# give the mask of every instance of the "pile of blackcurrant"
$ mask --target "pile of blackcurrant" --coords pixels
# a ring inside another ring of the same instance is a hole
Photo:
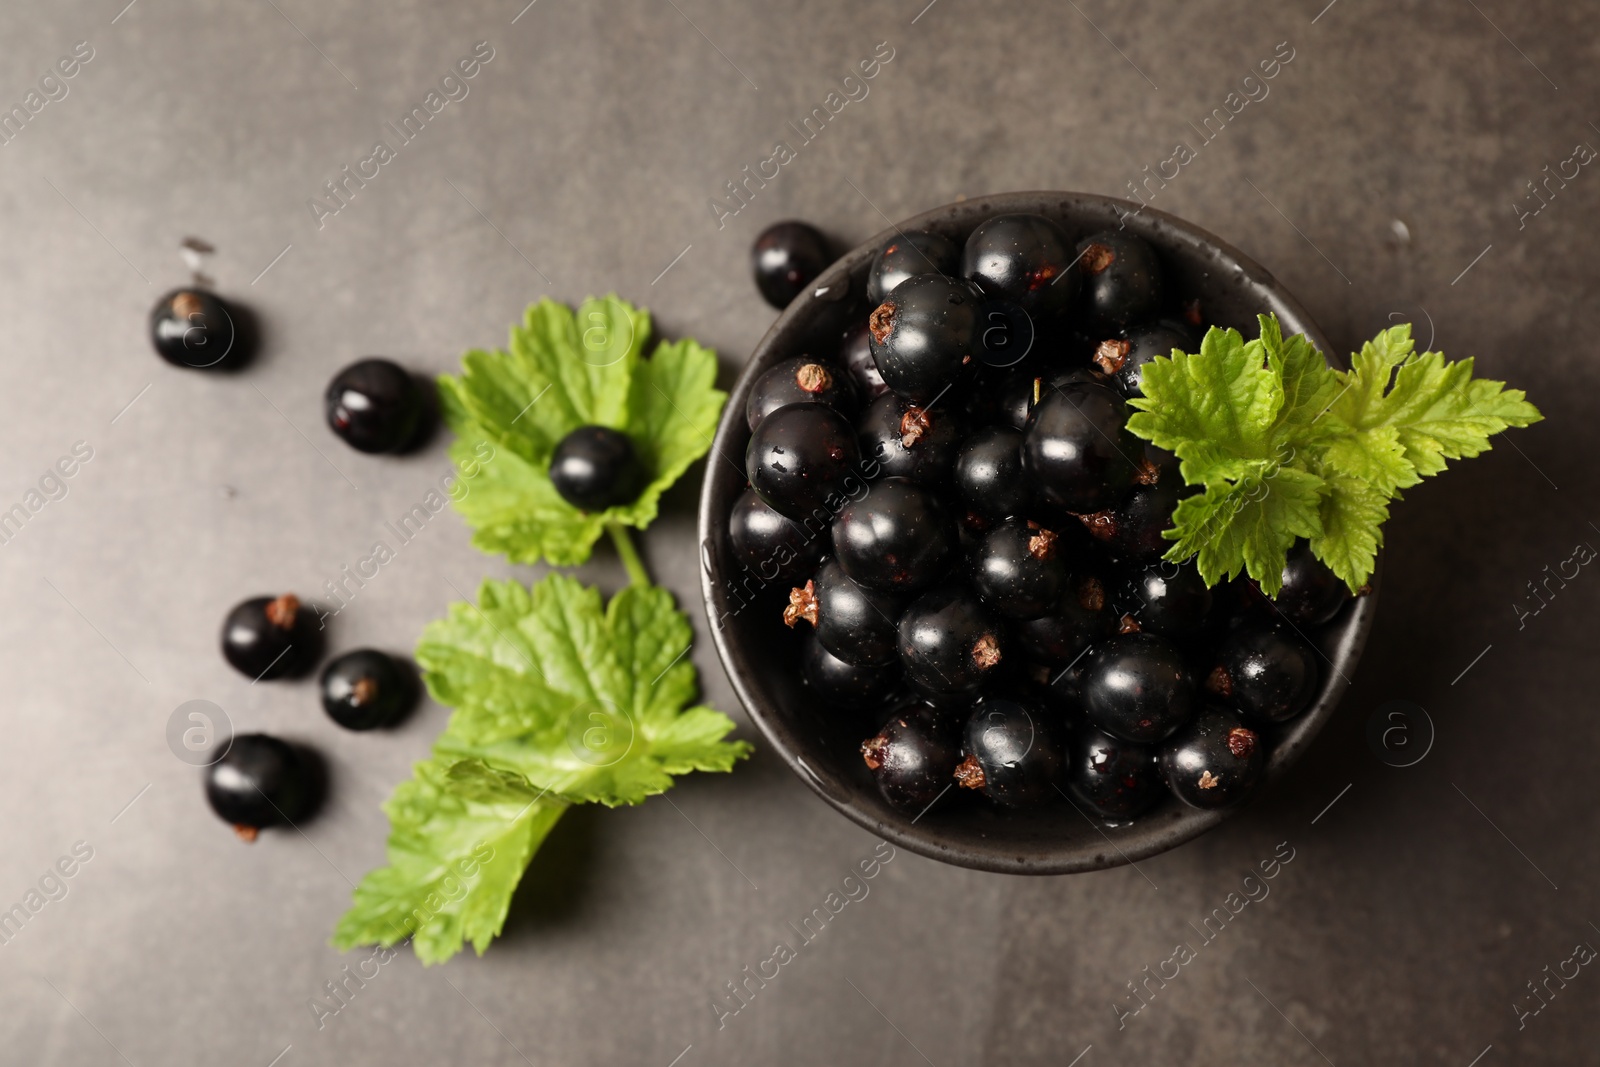
[[[1173,287],[1153,246],[1125,230],[1075,237],[1042,215],[1010,214],[989,218],[962,243],[935,232],[900,232],[879,251],[866,282],[871,312],[846,333],[836,356],[801,354],[770,367],[748,393],[747,489],[733,507],[727,534],[739,562],[763,584],[789,590],[787,603],[771,607],[794,632],[796,669],[820,714],[857,718],[863,764],[889,804],[916,817],[975,794],[1007,808],[1070,803],[1110,821],[1132,820],[1170,794],[1195,808],[1216,809],[1240,801],[1260,779],[1279,726],[1306,710],[1319,690],[1322,656],[1307,637],[1344,609],[1350,594],[1302,543],[1292,552],[1275,602],[1245,579],[1208,589],[1192,564],[1163,561],[1173,509],[1187,492],[1174,457],[1128,434],[1129,404],[1149,359],[1200,343],[1201,305]]]

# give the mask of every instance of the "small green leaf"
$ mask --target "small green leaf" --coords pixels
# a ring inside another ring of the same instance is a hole
[[[651,329],[649,313],[612,296],[585,301],[575,313],[550,299],[529,307],[523,324],[512,329],[507,350],[467,352],[461,376],[440,376],[441,412],[458,439],[450,451],[462,474],[455,505],[473,529],[476,547],[505,555],[513,562],[573,565],[585,562],[608,521],[643,529],[656,517],[660,496],[709,448],[726,395],[715,388],[716,354],[690,340],[658,345],[651,359],[641,355]],[[604,425],[627,433],[650,479],[634,502],[597,513],[580,512],[557,494],[548,477],[551,454],[565,435],[582,425]]]
[[[455,603],[446,618],[428,626],[416,653],[433,696],[456,709],[435,751],[451,759],[479,759],[573,802],[633,805],[672,786],[672,776],[691,770],[727,770],[750,749],[746,743],[723,741],[734,725],[725,715],[703,707],[682,710],[695,696],[694,669],[685,656],[693,636],[690,626],[665,589],[629,585],[603,609],[598,592],[562,575],[551,575],[529,590],[514,582],[484,581],[477,605]]]
[[[391,946],[409,938],[424,965],[444,961],[470,941],[480,956],[503,926],[514,891],[530,859],[568,805],[560,799],[541,794],[517,776],[495,771],[476,761],[451,763],[434,760],[416,764],[414,779],[400,785],[384,807],[392,826],[388,844],[389,866],[370,871],[355,890],[352,908],[338,922],[331,942],[342,951],[365,943]]]
[[[1297,537],[1308,537],[1313,553],[1356,591],[1371,577],[1390,503],[1404,489],[1445,469],[1447,460],[1475,456],[1488,449],[1490,437],[1509,428],[1529,425],[1542,417],[1519,390],[1472,377],[1473,360],[1448,363],[1440,353],[1415,353],[1409,323],[1385,330],[1353,355],[1350,372],[1333,371],[1305,336],[1283,337],[1275,315],[1260,315],[1260,338],[1246,343],[1236,331],[1210,330],[1196,355],[1179,352],[1152,360],[1143,371],[1144,396],[1131,400],[1130,432],[1178,455],[1184,480],[1205,490],[1181,501],[1174,511],[1168,560],[1195,559],[1207,585],[1245,570],[1272,596],[1280,589],[1283,560]]]

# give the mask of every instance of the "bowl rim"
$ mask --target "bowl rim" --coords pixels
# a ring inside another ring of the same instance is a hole
[[[751,681],[755,669],[717,620],[729,616],[727,588],[718,579],[719,533],[727,518],[714,512],[722,482],[728,477],[717,457],[733,462],[728,452],[734,438],[747,433],[743,407],[756,378],[772,361],[789,353],[791,332],[807,315],[809,305],[852,278],[892,236],[1010,213],[1043,213],[1044,205],[1101,215],[1108,226],[1135,220],[1134,231],[1162,247],[1175,239],[1222,259],[1266,292],[1268,310],[1293,323],[1336,365],[1344,362],[1296,298],[1255,260],[1207,230],[1171,214],[1124,199],[1083,192],[1025,191],[970,197],[926,211],[886,228],[842,255],[780,313],[742,366],[720,420],[703,480],[698,513],[703,608],[724,673],[758,730],[796,776],[836,811],[895,846],[957,866],[1001,873],[1044,875],[1087,872],[1131,864],[1194,839],[1252,803],[1207,812],[1179,805],[1174,818],[1132,820],[1113,837],[1075,804],[1071,805],[1098,830],[1103,842],[1049,849],[1014,844],[984,847],[981,842],[941,840],[937,821],[924,824],[898,813],[891,819],[835,795],[782,734],[773,711]],[[1366,593],[1344,609],[1344,616],[1325,625],[1323,635],[1332,635],[1330,652],[1313,642],[1330,666],[1314,704],[1285,726],[1252,799],[1299,760],[1337,708],[1364,649],[1375,616],[1382,555]],[[737,463],[742,489],[743,463]]]

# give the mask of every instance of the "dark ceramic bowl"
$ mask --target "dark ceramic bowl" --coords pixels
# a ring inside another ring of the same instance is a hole
[[[863,763],[858,745],[877,730],[889,709],[853,714],[822,705],[799,680],[798,637],[779,621],[788,585],[762,582],[738,563],[727,541],[727,516],[746,485],[743,460],[749,436],[744,407],[755,378],[779,360],[808,353],[835,358],[845,329],[867,316],[865,282],[874,253],[898,231],[934,230],[961,243],[980,222],[999,213],[1040,213],[1062,225],[1073,240],[1113,227],[1138,205],[1112,198],[1076,193],[1027,192],[975,198],[927,212],[882,232],[836,261],[811,288],[788,306],[758,345],[734,388],[717,433],[704,483],[699,517],[703,589],[716,646],[735,690],[766,738],[788,764],[817,794],[847,817],[898,846],[952,864],[999,872],[1053,874],[1110,868],[1168,850],[1218,825],[1230,811],[1201,812],[1170,798],[1131,824],[1103,825],[1063,801],[1032,810],[1002,811],[975,797],[945,797],[916,821],[883,802]],[[1215,236],[1170,215],[1148,209],[1126,219],[1126,227],[1158,249],[1173,292],[1200,299],[1205,322],[1256,336],[1258,312],[1275,312],[1286,334],[1305,333],[1331,358],[1343,363],[1297,301],[1264,268]],[[1291,723],[1265,731],[1273,747],[1266,774],[1274,778],[1292,766],[1331,717],[1360,656],[1373,618],[1376,595],[1357,598],[1332,623],[1306,634],[1326,659],[1321,691],[1310,708]]]

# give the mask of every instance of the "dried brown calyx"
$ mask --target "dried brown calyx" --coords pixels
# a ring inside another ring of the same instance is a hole
[[[1109,509],[1093,513],[1074,513],[1092,536],[1099,540],[1107,541],[1114,537],[1117,531],[1117,520],[1115,512]]]
[[[1224,697],[1230,697],[1233,692],[1233,682],[1230,674],[1223,666],[1219,665],[1210,672],[1205,683],[1205,688],[1212,693]]]
[[[1201,302],[1199,298],[1194,298],[1183,302],[1183,315],[1186,321],[1195,326],[1200,326],[1202,322]]]
[[[833,383],[833,378],[829,371],[824,366],[814,363],[805,363],[797,370],[795,378],[796,384],[802,391],[812,394],[820,393],[828,389]]]
[[[379,692],[379,686],[377,681],[369,676],[358,679],[352,688],[351,702],[357,706],[364,706],[377,699]]]
[[[1103,610],[1106,603],[1105,590],[1098,578],[1091,578],[1085,579],[1079,589],[1079,600],[1080,606],[1089,611],[1096,612]]]
[[[1135,483],[1147,486],[1155,485],[1160,479],[1160,468],[1147,456],[1142,456],[1135,470],[1133,479]]]
[[[1220,777],[1214,775],[1208,770],[1204,770],[1198,783],[1198,787],[1203,790],[1207,790],[1217,787],[1221,781]]]
[[[257,827],[239,824],[235,824],[233,828],[235,833],[240,840],[246,843],[253,843],[257,838],[259,831]]]
[[[1055,558],[1058,534],[1053,531],[1036,527],[1036,524],[1030,523],[1030,527],[1035,527],[1028,543],[1029,554],[1036,560],[1047,561]]]
[[[973,647],[972,654],[972,660],[977,667],[984,670],[990,669],[998,665],[1001,660],[1001,650],[997,639],[991,634],[984,634],[978,638]]]
[[[1124,614],[1119,621],[1118,628],[1118,633],[1123,634],[1138,633],[1143,630],[1136,618],[1131,614]]]
[[[1080,257],[1080,261],[1089,274],[1099,274],[1109,267],[1116,259],[1116,254],[1113,249],[1106,245],[1097,242],[1091,244],[1084,249]]]
[[[955,768],[954,779],[959,787],[967,789],[982,789],[987,782],[981,766],[974,756],[969,755]]]
[[[1113,374],[1122,368],[1132,347],[1129,341],[1115,339],[1102,340],[1096,347],[1092,357],[1093,362],[1106,374]]]
[[[866,766],[873,771],[880,769],[886,760],[887,750],[889,739],[885,733],[881,733],[861,743],[861,752]]]
[[[912,405],[907,407],[900,422],[900,444],[909,450],[932,429],[932,418],[924,408]]]
[[[792,587],[789,597],[789,602],[783,612],[783,622],[792,629],[802,618],[813,626],[817,626],[819,605],[814,582],[808,580],[804,587]]]
[[[1257,742],[1257,735],[1252,731],[1243,727],[1235,727],[1229,730],[1226,741],[1229,751],[1235,758],[1246,759],[1254,752]]]
[[[171,309],[176,316],[186,321],[195,315],[202,314],[202,307],[200,299],[195,293],[186,290],[178,293],[172,298]]]
[[[273,626],[286,630],[293,629],[300,606],[300,602],[294,594],[284,594],[270,601],[264,610],[265,617]]]
[[[893,327],[895,318],[896,308],[892,302],[886,301],[873,310],[868,319],[868,328],[873,340],[880,344],[884,344]]]

